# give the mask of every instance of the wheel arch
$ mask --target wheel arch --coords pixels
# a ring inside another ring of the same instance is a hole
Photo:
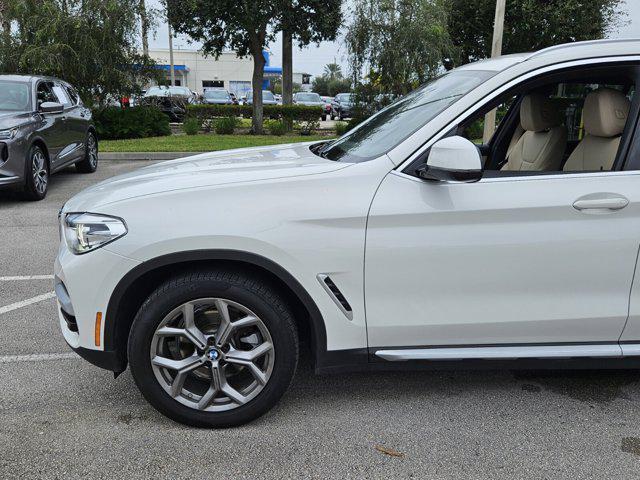
[[[45,141],[40,137],[36,137],[32,139],[28,150],[27,151],[27,157],[33,145],[40,147],[45,155],[49,167],[49,171],[51,174],[51,159],[49,151]]]
[[[326,328],[321,314],[315,302],[301,284],[285,269],[276,263],[262,256],[242,251],[226,250],[196,250],[165,255],[143,262],[125,275],[117,285],[112,294],[107,307],[104,326],[104,350],[113,352],[117,360],[114,370],[118,373],[125,371],[128,362],[127,355],[128,335],[136,313],[149,294],[165,280],[179,272],[196,269],[227,267],[236,268],[259,275],[279,289],[285,296],[293,311],[302,341],[308,339],[316,368],[323,363],[327,350]]]

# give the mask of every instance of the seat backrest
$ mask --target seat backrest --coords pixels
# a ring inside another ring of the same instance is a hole
[[[611,170],[619,148],[621,136],[624,130],[630,109],[630,102],[621,91],[604,88],[591,93],[586,97],[583,110],[583,118],[585,135],[568,159],[563,169],[565,171],[603,171]]]
[[[542,94],[534,93],[524,97],[521,103],[520,112],[520,122],[524,132],[509,151],[507,161],[501,170],[518,171],[542,171],[559,170],[567,141],[567,129],[561,124],[558,110],[548,97]]]

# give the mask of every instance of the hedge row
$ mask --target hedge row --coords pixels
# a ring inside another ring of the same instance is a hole
[[[171,131],[168,117],[157,108],[146,106],[138,106],[130,108],[124,109],[117,107],[110,107],[93,110],[93,119],[95,123],[99,139],[120,139],[139,138],[170,135]]]
[[[322,107],[298,105],[263,105],[263,114],[265,118],[304,122],[316,121],[322,116],[323,111]],[[187,108],[187,117],[194,117],[199,119],[203,122],[216,118],[231,117],[237,117],[252,118],[253,107],[250,105],[189,105]]]

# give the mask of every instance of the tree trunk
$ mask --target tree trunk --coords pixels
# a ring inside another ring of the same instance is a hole
[[[292,66],[293,46],[293,41],[291,32],[287,31],[283,31],[282,70],[282,99],[283,105],[289,105],[293,103],[293,70]],[[287,131],[291,131],[293,128],[292,120],[285,118],[284,121],[286,125]]]
[[[148,38],[149,28],[149,20],[146,9],[145,0],[139,0],[139,13],[141,25],[142,48],[144,56],[148,56],[149,50]]]
[[[252,88],[253,92],[252,99],[252,133],[258,135],[263,133],[263,98],[262,93],[264,74],[264,69],[266,61],[263,54],[262,45],[259,46],[255,45],[252,48],[252,53],[254,66],[252,80]]]

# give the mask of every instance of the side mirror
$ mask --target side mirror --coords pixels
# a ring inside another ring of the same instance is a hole
[[[465,138],[458,136],[452,136],[438,141],[431,147],[426,164],[418,169],[418,174],[421,178],[434,181],[455,182],[465,182],[469,183],[479,181],[482,177],[482,159],[477,146]]]
[[[49,113],[50,114],[62,113],[65,107],[61,104],[56,102],[44,102],[40,105],[39,110],[39,112],[45,114]]]

